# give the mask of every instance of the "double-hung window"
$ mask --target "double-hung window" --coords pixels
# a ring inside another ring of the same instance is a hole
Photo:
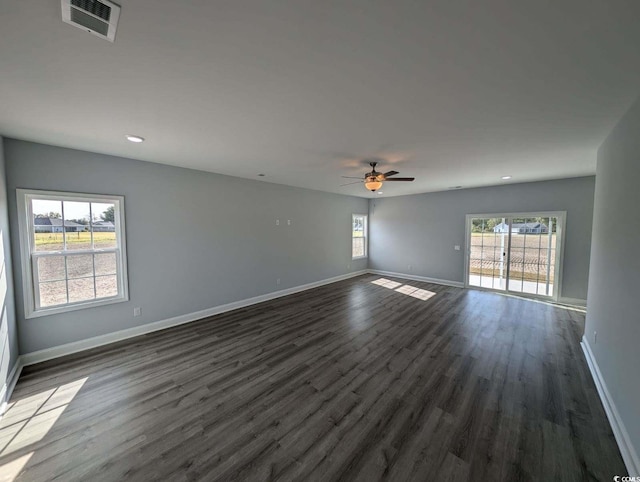
[[[352,214],[352,259],[363,258],[367,258],[367,235],[368,237],[367,228],[368,230],[367,221],[367,215],[357,214]]]
[[[117,196],[81,194],[17,189],[25,314],[28,318],[128,300],[124,215],[124,197]]]

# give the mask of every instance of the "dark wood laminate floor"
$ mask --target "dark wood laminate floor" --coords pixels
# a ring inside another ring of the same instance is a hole
[[[626,472],[578,342],[583,330],[583,314],[550,305],[489,293],[397,280],[398,286],[373,284],[380,276],[367,275],[87,352],[25,369],[0,426],[0,474],[20,480],[364,480],[444,480],[517,481],[609,480]]]

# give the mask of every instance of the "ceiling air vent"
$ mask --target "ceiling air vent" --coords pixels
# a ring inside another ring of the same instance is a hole
[[[115,38],[117,24],[120,13],[120,7],[112,2],[105,0],[61,0],[63,21],[109,41],[113,42]]]

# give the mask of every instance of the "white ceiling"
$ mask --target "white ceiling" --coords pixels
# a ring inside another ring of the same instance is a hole
[[[596,149],[640,92],[640,4],[637,0],[435,1],[274,1],[121,0],[122,10],[115,43],[109,43],[62,22],[58,0],[3,1],[0,19],[0,133],[5,136],[256,179],[259,172],[267,175],[260,180],[362,196],[371,195],[360,185],[341,187],[341,175],[359,175],[367,171],[360,160],[373,156],[387,159],[381,170],[393,167],[404,176],[416,176],[416,182],[384,185],[384,196],[442,190],[459,185],[466,187],[499,184],[501,175],[512,175],[515,182],[594,174]],[[124,140],[127,133],[143,135],[148,141],[137,146]]]

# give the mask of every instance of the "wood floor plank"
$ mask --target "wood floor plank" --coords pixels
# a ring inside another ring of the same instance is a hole
[[[17,480],[109,481],[114,480],[388,480],[393,481],[426,480],[612,480],[612,476],[627,474],[579,345],[583,329],[584,313],[553,305],[485,292],[396,279],[394,289],[374,275],[366,275],[26,368],[17,385],[0,426],[0,468],[23,464]],[[426,301],[409,295],[415,287],[435,293]]]

